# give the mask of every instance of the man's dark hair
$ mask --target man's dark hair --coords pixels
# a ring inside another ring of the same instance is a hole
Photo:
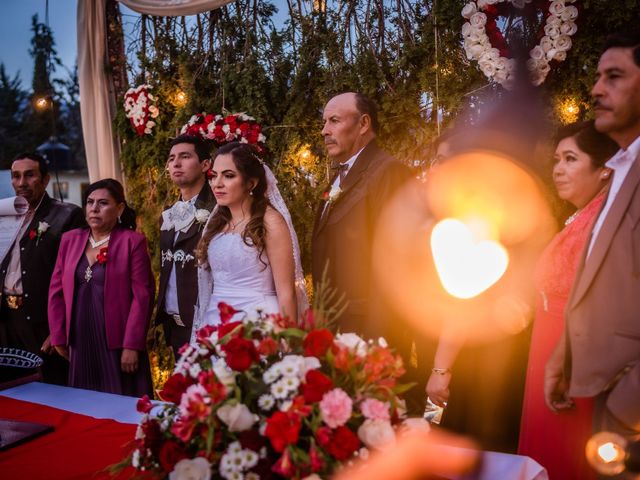
[[[640,68],[640,30],[635,30],[633,31],[620,32],[611,35],[606,38],[603,49],[603,53],[612,48],[631,48],[635,64]]]
[[[379,126],[378,117],[378,108],[375,102],[365,95],[361,93],[355,93],[355,101],[356,107],[359,113],[363,115],[366,114],[370,117],[372,130],[374,134],[378,133]]]
[[[24,152],[17,155],[13,158],[12,163],[18,160],[28,159],[34,161],[38,162],[39,166],[39,170],[42,178],[44,178],[48,173],[48,168],[46,159],[41,155],[37,153],[31,152]]]
[[[212,158],[208,147],[205,141],[200,137],[191,135],[183,134],[173,139],[170,144],[170,149],[174,146],[179,144],[186,143],[194,145],[195,152],[198,157],[200,162]]]

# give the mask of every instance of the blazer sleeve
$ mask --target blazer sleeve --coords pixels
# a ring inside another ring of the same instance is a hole
[[[151,268],[150,257],[148,251],[146,237],[138,236],[134,240],[131,252],[131,276],[132,302],[127,320],[123,344],[123,348],[139,350],[146,350],[146,337],[154,299],[155,284]]]
[[[64,298],[63,285],[62,281],[66,263],[67,252],[69,244],[69,239],[68,235],[63,235],[57,257],[49,288],[48,305],[48,320],[51,339],[51,344],[55,346],[67,345],[68,342],[66,325],[67,321],[66,316],[66,307]]]

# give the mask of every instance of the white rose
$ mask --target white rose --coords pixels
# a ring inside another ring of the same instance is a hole
[[[173,471],[169,475],[169,480],[209,480],[211,477],[211,466],[207,460],[201,457],[198,457],[193,459],[183,459],[176,463]]]
[[[464,18],[469,19],[473,14],[477,12],[477,8],[475,3],[473,2],[468,2],[463,8],[461,14]]]
[[[477,0],[477,5],[478,9],[481,9],[489,5],[489,1],[487,0]]]
[[[341,345],[347,348],[352,352],[356,353],[356,355],[361,356],[366,355],[366,350],[367,348],[366,343],[364,340],[354,333],[341,333],[336,336],[335,341]]]
[[[560,35],[555,41],[555,45],[558,50],[563,51],[567,51],[571,48],[572,44],[571,38],[567,35]]]
[[[485,76],[489,77],[493,77],[496,71],[495,62],[494,60],[486,59],[481,59],[478,61],[478,65],[481,70]]]
[[[547,52],[553,48],[553,42],[551,38],[547,36],[543,36],[540,41],[540,47],[544,50],[542,51]]]
[[[554,59],[556,54],[557,54],[558,50],[554,49],[552,49],[548,51],[545,56],[547,61],[550,61]]]
[[[472,26],[475,27],[485,27],[487,18],[485,14],[481,12],[477,12],[471,16],[469,20]]]
[[[578,9],[574,6],[570,6],[566,7],[566,12],[569,12],[569,19],[571,20],[575,20],[578,16]]]
[[[206,209],[197,209],[195,213],[195,217],[196,221],[200,223],[204,223],[208,220],[210,213],[210,211]]]
[[[423,418],[418,417],[406,418],[402,423],[402,427],[407,430],[410,431],[429,432],[431,428],[429,422]]]
[[[234,405],[224,405],[217,410],[217,415],[229,428],[230,432],[238,432],[250,429],[257,420],[257,417],[250,411],[246,405],[242,404],[236,404]]]
[[[545,35],[554,38],[560,35],[560,31],[558,26],[553,25],[549,23],[547,23],[544,28]]]
[[[553,0],[549,6],[549,12],[554,15],[560,16],[565,9],[566,8],[563,1],[561,0]]]
[[[483,45],[485,44],[485,40],[488,39],[484,31],[485,30],[472,28],[472,30],[470,34],[467,38],[468,41],[472,44],[479,44]]]
[[[557,27],[559,27],[560,26],[562,22],[561,18],[553,15],[552,15],[548,17],[546,21],[546,25],[551,25]]]
[[[533,48],[530,52],[530,56],[532,59],[539,60],[543,59],[545,57],[545,53],[541,46],[538,45]]]
[[[44,233],[48,230],[50,226],[47,222],[41,221],[40,221],[38,225],[38,229],[37,229],[39,233]]]
[[[333,185],[329,193],[329,201],[332,202],[336,200],[342,192],[341,188],[337,185]]]
[[[465,22],[462,26],[461,32],[463,36],[463,37],[467,37],[471,33],[473,29],[470,23],[469,22]]]
[[[357,435],[363,443],[369,448],[380,449],[394,444],[395,440],[395,433],[389,421],[385,420],[375,420],[367,419],[358,429]]]
[[[504,72],[505,76],[509,69],[509,62],[507,58],[501,57],[495,61],[495,66],[496,70],[503,72]]]
[[[469,59],[476,59],[481,57],[484,52],[485,52],[486,48],[479,44],[475,43],[465,48],[465,50]]]
[[[566,22],[561,25],[560,30],[561,34],[566,35],[574,35],[577,31],[577,25],[571,21],[567,22]]]
[[[557,61],[561,62],[565,60],[567,56],[566,51],[557,51],[554,56],[553,59]]]
[[[237,373],[230,369],[226,364],[225,360],[220,357],[213,365],[213,370],[216,376],[221,383],[227,387],[235,386],[235,378]]]

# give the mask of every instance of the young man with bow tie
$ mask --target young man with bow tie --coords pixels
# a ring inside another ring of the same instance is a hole
[[[186,135],[180,135],[171,142],[171,147],[166,167],[172,182],[180,189],[180,198],[174,205],[163,212],[160,235],[161,267],[156,324],[163,324],[167,345],[171,346],[177,359],[179,349],[190,340],[195,306],[197,299],[197,264],[194,251],[200,239],[203,228],[216,203],[206,179],[207,172],[211,165],[210,155],[204,141],[198,137]]]

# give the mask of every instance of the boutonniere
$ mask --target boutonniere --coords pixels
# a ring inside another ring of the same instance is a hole
[[[339,198],[343,191],[342,190],[339,185],[335,185],[329,190],[331,191],[326,192],[326,196],[325,200],[329,202],[330,204],[334,202]]]
[[[32,229],[30,230],[28,235],[30,240],[35,240],[37,245],[41,238],[44,233],[49,229],[50,225],[46,222],[39,222],[37,229]]]
[[[106,264],[108,259],[108,247],[102,247],[96,257],[96,260],[98,264]]]
[[[195,213],[195,220],[199,223],[201,228],[207,222],[211,212],[209,210],[205,209],[197,209]]]

